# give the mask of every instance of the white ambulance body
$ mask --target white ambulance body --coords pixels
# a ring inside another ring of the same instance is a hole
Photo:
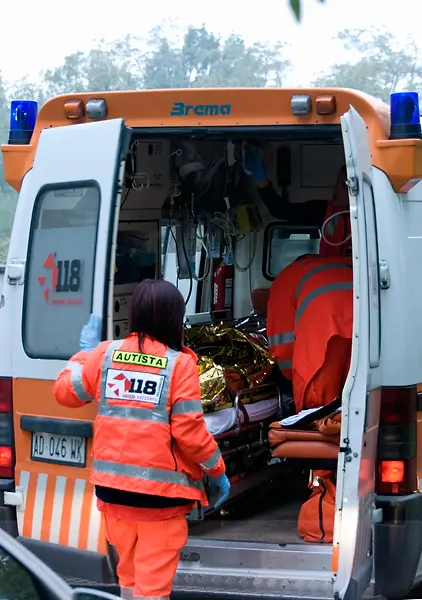
[[[115,578],[93,489],[88,482],[95,405],[76,412],[57,406],[52,395],[52,382],[71,354],[78,350],[80,328],[91,312],[104,316],[103,339],[124,336],[127,329],[127,307],[117,316],[117,306],[125,305],[136,282],[114,280],[120,240],[129,235],[144,235],[143,268],[148,269],[150,255],[157,277],[162,271],[161,231],[170,225],[165,203],[172,181],[168,165],[174,148],[186,140],[214,156],[216,149],[248,140],[267,140],[275,157],[281,147],[291,156],[290,203],[330,199],[338,168],[346,163],[350,204],[354,281],[354,323],[351,367],[342,395],[342,430],[337,465],[336,517],[333,544],[307,544],[295,537],[297,513],[267,513],[266,484],[281,476],[288,505],[291,482],[286,471],[273,470],[270,459],[263,470],[243,479],[247,491],[262,486],[261,521],[251,517],[235,526],[220,525],[218,518],[193,526],[176,575],[175,590],[181,597],[268,598],[332,598],[340,600],[360,600],[364,595],[403,598],[422,575],[422,502],[417,483],[417,386],[422,380],[422,142],[408,121],[393,120],[390,132],[389,107],[352,90],[273,90],[194,90],[70,95],[52,99],[40,110],[35,125],[15,128],[3,150],[6,180],[20,192],[5,272],[0,312],[0,523],[66,578],[112,584]],[[273,265],[292,260],[280,252],[284,223],[271,217],[257,199],[262,224],[236,240],[236,263],[250,267],[234,272],[232,317],[244,318],[254,310],[251,291],[271,288]],[[208,312],[213,274],[194,282],[189,314]],[[155,186],[156,164],[145,155],[132,153],[146,141],[164,157]],[[46,439],[59,451],[48,454],[33,445]],[[131,181],[127,174],[128,157],[136,162]],[[280,237],[271,239],[269,226]],[[68,450],[78,442],[78,453]],[[183,281],[185,296],[189,286]]]

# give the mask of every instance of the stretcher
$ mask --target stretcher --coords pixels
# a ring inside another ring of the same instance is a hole
[[[284,425],[276,421],[270,425],[269,438],[269,443],[273,457],[281,459],[323,460],[336,461],[338,456],[340,439],[341,415],[341,398],[336,398],[333,402],[318,409],[305,410],[295,416],[283,421]],[[292,419],[299,417],[302,413],[307,415],[300,420],[302,427],[299,426],[299,419],[296,423],[287,423]],[[308,427],[314,423],[315,416],[318,427],[314,429]]]
[[[250,388],[246,388],[237,392],[232,407],[205,414],[204,417],[208,431],[213,435],[218,442],[241,435],[247,431],[261,431],[265,424],[269,425],[277,415],[281,415],[282,411],[282,397],[278,386],[274,383],[269,383]]]
[[[226,465],[226,471],[231,483],[230,501],[243,494],[248,493],[253,489],[257,489],[273,476],[273,471],[269,466],[270,455],[269,451],[268,434],[270,425],[276,418],[281,418],[282,412],[283,397],[276,383],[269,383],[251,388],[247,388],[237,392],[232,407],[204,415],[207,428],[214,436],[218,444]],[[202,507],[198,507],[189,515],[189,520],[194,521],[201,520],[212,511],[212,507],[203,511]]]

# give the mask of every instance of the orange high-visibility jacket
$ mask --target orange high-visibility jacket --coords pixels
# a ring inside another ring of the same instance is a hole
[[[327,209],[325,215],[324,221],[332,216],[334,217],[329,221],[324,229],[324,236],[330,242],[338,245],[332,246],[327,243],[322,237],[320,241],[319,256],[330,257],[346,256],[351,243],[350,238],[348,242],[341,244],[340,243],[348,238],[351,234],[350,214],[337,214],[345,210],[335,206],[333,202],[328,202]]]
[[[139,351],[137,334],[133,334],[122,341],[103,342],[90,353],[80,352],[73,356],[58,376],[54,388],[54,394],[57,402],[70,407],[80,407],[95,398],[99,405],[95,426],[93,449],[93,465],[90,480],[92,484],[137,493],[200,501],[204,507],[208,504],[203,482],[204,471],[214,477],[225,473],[225,465],[215,440],[206,428],[202,409],[196,356],[188,347],[178,352],[147,338],[143,344],[143,352]]]
[[[335,335],[351,339],[353,316],[353,275],[351,259],[346,257],[323,257],[316,255],[307,255],[299,258],[284,269],[277,277],[270,289],[267,313],[267,333],[269,338],[270,350],[284,376],[289,380],[293,379],[292,366],[303,381],[310,381],[323,364],[328,342]],[[300,348],[297,341],[300,338]]]

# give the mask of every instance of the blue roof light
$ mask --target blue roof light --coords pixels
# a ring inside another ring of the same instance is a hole
[[[417,92],[404,92],[402,93],[392,93],[390,96],[390,115],[391,119],[390,130],[390,139],[398,139],[421,138],[420,110],[419,109],[419,97]]]
[[[36,101],[28,100],[13,100],[11,103],[10,124],[9,135],[9,144],[29,144],[35,127],[38,110],[38,104]]]

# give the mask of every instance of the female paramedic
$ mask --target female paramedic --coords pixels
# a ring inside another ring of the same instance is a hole
[[[131,303],[130,334],[125,340],[100,342],[101,320],[92,315],[82,330],[80,341],[81,351],[72,357],[64,370],[59,373],[54,388],[56,400],[67,407],[81,407],[95,398],[99,405],[96,419],[92,454],[93,462],[90,480],[95,487],[99,511],[103,513],[108,541],[116,547],[119,556],[118,575],[122,599],[169,599],[180,552],[187,540],[187,515],[196,500],[206,507],[209,503],[204,488],[204,473],[210,476],[210,501],[217,507],[228,498],[230,485],[225,473],[225,465],[215,441],[206,428],[202,410],[196,355],[183,345],[183,322],[185,306],[183,297],[174,285],[166,281],[147,279],[136,286]]]

